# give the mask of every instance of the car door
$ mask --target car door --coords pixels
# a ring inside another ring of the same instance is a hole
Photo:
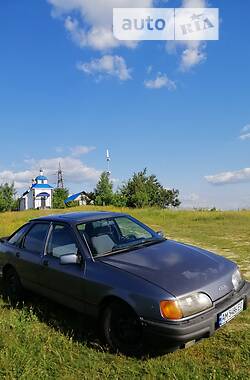
[[[85,261],[80,250],[76,237],[71,227],[66,224],[60,223],[54,223],[51,227],[45,250],[45,254],[43,258],[43,268],[40,277],[40,281],[41,285],[44,289],[44,294],[60,303],[80,311],[84,311],[85,287]],[[68,254],[77,254],[81,259],[81,263],[62,265],[60,262],[60,257]]]
[[[32,223],[30,228],[23,238],[19,245],[15,247],[16,267],[18,273],[24,286],[32,290],[39,292],[39,276],[42,266],[42,261],[45,245],[46,240],[50,225],[50,223],[46,222],[38,222],[36,223]]]
[[[15,232],[8,238],[4,238],[0,243],[0,267],[1,267],[0,271],[2,272],[2,267],[7,264],[8,264],[12,265],[18,272],[20,276],[19,266],[20,246],[20,245],[24,236],[30,228],[30,224],[26,224],[20,228]]]

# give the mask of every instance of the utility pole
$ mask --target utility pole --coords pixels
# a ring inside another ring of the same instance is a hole
[[[57,174],[57,188],[62,188],[62,189],[64,188],[64,184],[63,171],[62,171],[60,162],[59,161],[59,166]]]

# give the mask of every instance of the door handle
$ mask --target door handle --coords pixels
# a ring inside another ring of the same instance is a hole
[[[49,261],[45,259],[44,261],[43,259],[43,264],[44,266],[48,266],[49,262]]]
[[[19,258],[20,258],[20,252],[16,252],[16,257]]]

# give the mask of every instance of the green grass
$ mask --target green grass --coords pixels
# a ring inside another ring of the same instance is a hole
[[[85,317],[39,297],[31,296],[23,308],[17,309],[9,308],[7,304],[0,300],[0,378],[9,379],[150,379],[181,379],[185,380],[202,379],[248,379],[250,371],[250,312],[246,311],[230,323],[218,331],[212,338],[205,340],[186,350],[180,350],[173,353],[152,358],[137,359],[108,353],[101,347],[95,332],[95,325]],[[128,210],[131,214],[157,230],[163,230],[168,237],[207,248],[225,256],[237,262],[248,280],[250,280],[250,211],[232,212],[208,212],[144,210]],[[0,236],[8,235],[29,219],[46,213],[39,211],[0,214]]]

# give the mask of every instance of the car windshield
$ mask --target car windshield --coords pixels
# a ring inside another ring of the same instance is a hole
[[[135,220],[129,217],[121,216],[122,217],[117,217],[98,220],[80,224],[77,227],[81,237],[87,241],[93,256],[101,256],[138,248],[145,245],[155,244],[165,239],[146,226]]]

